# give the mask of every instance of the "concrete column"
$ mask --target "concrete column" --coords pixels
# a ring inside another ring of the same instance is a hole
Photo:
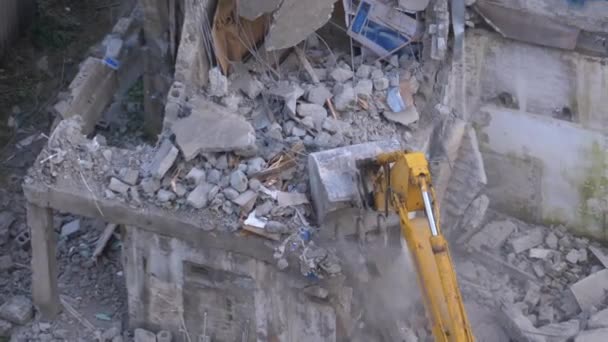
[[[169,34],[170,24],[176,18],[170,18],[169,14],[174,12],[169,9],[170,4],[175,6],[175,3],[167,0],[138,0],[143,8],[144,18],[144,29],[145,47],[143,51],[143,65],[144,71],[143,75],[144,91],[144,131],[147,136],[155,139],[161,131],[163,119],[165,98],[171,84],[172,74],[170,52],[169,54],[170,43]]]
[[[44,208],[28,203],[27,206],[27,222],[30,229],[31,238],[32,260],[32,285],[33,299],[34,303],[40,312],[43,319],[54,319],[60,311],[60,305],[57,281],[56,240],[53,224],[52,211],[50,208]]]

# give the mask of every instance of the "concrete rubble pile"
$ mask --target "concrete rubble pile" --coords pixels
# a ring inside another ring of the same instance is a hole
[[[508,336],[516,341],[567,341],[574,337],[576,341],[595,341],[590,336],[605,334],[605,316],[608,305],[606,292],[608,288],[606,262],[607,250],[585,238],[575,237],[562,226],[548,227],[528,224],[489,210],[484,216],[483,222],[467,240],[456,245],[457,250],[467,250],[468,260],[457,264],[457,270],[465,296],[501,311],[500,321]]]
[[[311,213],[306,196],[308,190],[306,165],[302,156],[308,152],[393,136],[401,139],[409,135],[419,117],[414,100],[421,74],[414,56],[400,59],[397,65],[360,57],[355,59],[356,69],[350,67],[347,56],[337,59],[313,37],[308,40],[306,53],[312,63],[314,75],[297,70],[300,65],[293,66],[294,59],[287,59],[282,68],[295,70],[288,73],[283,81],[276,81],[266,73],[258,74],[243,67],[226,78],[218,67],[209,70],[209,83],[204,93],[195,94],[187,103],[183,103],[177,119],[172,122],[155,148],[140,146],[134,151],[119,150],[109,147],[103,135],[99,134],[89,143],[77,133],[77,121],[64,121],[49,142],[48,155],[40,161],[47,166],[44,176],[54,177],[68,173],[106,184],[103,197],[137,207],[150,204],[171,209],[200,210],[208,208],[223,217],[227,230],[250,229],[273,239],[295,233],[299,228],[308,226]],[[405,99],[407,111],[395,114],[386,102],[391,89],[396,89]]]

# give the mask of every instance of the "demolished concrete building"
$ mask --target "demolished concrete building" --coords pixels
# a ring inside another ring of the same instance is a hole
[[[430,157],[445,230],[465,256],[456,260],[466,300],[484,306],[472,319],[476,334],[526,341],[533,335],[554,334],[565,340],[580,333],[579,316],[595,314],[590,330],[581,333],[580,341],[605,329],[602,310],[603,291],[589,291],[589,284],[605,278],[603,249],[587,238],[606,240],[606,126],[607,56],[603,18],[608,17],[608,3],[590,1],[582,7],[552,6],[546,1],[467,1],[462,58],[455,59],[449,5],[445,0],[398,2],[423,27],[420,37],[408,36],[401,55],[379,56],[360,44],[356,51],[334,51],[324,33],[339,21],[355,22],[359,8],[350,2],[233,1],[229,17],[264,26],[263,34],[233,43],[253,57],[223,63],[216,56],[233,56],[217,40],[237,38],[241,29],[229,25],[218,31],[217,20],[215,2],[175,1],[166,9],[163,1],[145,0],[127,17],[120,19],[100,49],[84,60],[77,76],[53,108],[61,119],[23,183],[32,250],[33,302],[44,319],[53,319],[62,308],[57,275],[53,210],[100,219],[120,227],[130,329],[168,330],[176,341],[288,341],[405,340],[412,336],[421,340],[430,335],[414,303],[397,303],[384,313],[370,307],[370,297],[388,305],[386,295],[401,295],[384,289],[387,272],[367,266],[375,257],[350,246],[380,243],[379,235],[397,225],[395,217],[383,217],[356,209],[344,209],[358,194],[341,192],[341,186],[350,181],[356,160],[329,155],[324,150],[341,145],[368,151],[422,150]],[[127,136],[119,146],[110,144],[102,129],[121,98],[141,76],[143,83],[145,132],[156,139],[151,146]],[[519,12],[538,19],[530,27],[520,27]],[[119,53],[109,57],[112,38],[123,42]],[[329,176],[337,186],[323,189],[318,179]],[[392,110],[391,93],[401,99],[402,110]],[[483,315],[497,310],[496,322],[484,322]],[[392,317],[393,311],[409,316]]]

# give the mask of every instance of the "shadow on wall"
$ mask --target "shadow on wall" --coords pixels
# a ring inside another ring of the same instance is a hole
[[[10,45],[29,24],[35,13],[35,0],[5,0],[2,4],[2,10],[0,10],[0,59],[2,58]]]

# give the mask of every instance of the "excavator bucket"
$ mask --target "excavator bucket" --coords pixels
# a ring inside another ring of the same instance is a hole
[[[347,218],[357,214],[362,217],[372,212],[388,222],[390,217],[397,217],[397,236],[390,233],[389,225],[372,227],[365,224],[366,220],[357,221],[357,231],[358,242],[356,251],[348,245],[343,251],[347,257],[343,260],[357,260],[351,267],[352,273],[364,279],[362,288],[374,284],[382,284],[382,278],[389,279],[390,273],[383,274],[382,270],[395,271],[390,268],[400,255],[409,255],[415,266],[408,269],[415,274],[430,323],[431,329],[436,341],[474,341],[463,303],[446,239],[441,233],[438,211],[432,186],[428,162],[423,153],[399,150],[385,151],[365,144],[346,147],[310,155],[309,162],[313,200],[326,201],[314,204],[320,219],[330,217],[332,213],[339,215],[340,211],[355,207],[359,212],[351,212]],[[340,236],[344,227],[335,224],[334,231]],[[380,235],[380,239],[369,238],[374,233]],[[374,292],[373,286],[367,291]],[[373,244],[379,241],[384,245]],[[402,241],[406,242],[407,247],[402,245]],[[406,248],[409,252],[403,253]]]

